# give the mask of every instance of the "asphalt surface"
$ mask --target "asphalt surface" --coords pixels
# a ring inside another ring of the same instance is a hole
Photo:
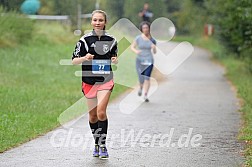
[[[93,141],[88,124],[88,119],[86,115],[82,117],[70,127],[60,127],[36,139],[10,150],[0,154],[0,167],[60,167],[64,166],[83,167],[87,166],[94,167],[120,167],[124,166],[141,167],[161,167],[174,166],[189,167],[195,166],[230,167],[241,166],[244,159],[241,153],[242,149],[242,144],[237,141],[238,130],[241,124],[240,115],[238,111],[238,100],[224,76],[224,69],[214,63],[210,59],[210,54],[204,50],[195,48],[192,56],[188,59],[171,75],[165,77],[151,96],[149,103],[143,103],[142,97],[138,97],[136,91],[132,101],[141,105],[134,112],[126,114],[120,111],[120,103],[128,93],[123,95],[109,105],[108,109],[109,125],[108,140],[107,144],[110,157],[107,161],[92,157]],[[176,45],[172,44],[168,47],[159,45],[169,50]]]

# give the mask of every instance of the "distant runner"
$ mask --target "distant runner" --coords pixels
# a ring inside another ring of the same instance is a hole
[[[144,100],[145,102],[149,102],[148,96],[148,92],[150,87],[150,78],[153,68],[154,59],[153,56],[152,51],[155,55],[156,51],[156,40],[152,38],[151,34],[150,33],[150,23],[148,22],[142,22],[140,25],[140,29],[142,33],[142,34],[137,36],[133,42],[131,46],[132,51],[134,51],[137,55],[136,64],[136,68],[138,75],[140,86],[138,93],[139,96],[143,95],[142,94],[142,89],[144,89]]]

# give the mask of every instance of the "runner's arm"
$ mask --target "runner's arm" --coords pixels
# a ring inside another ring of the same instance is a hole
[[[131,43],[131,49],[134,53],[138,54],[142,51],[137,49],[136,48],[137,44],[136,41],[133,41],[132,45]]]
[[[89,60],[93,59],[94,55],[92,55],[89,53],[88,52],[84,45],[85,45],[83,41],[79,40],[79,41],[76,45],[75,49],[72,55],[72,64],[76,65],[80,64],[85,61],[91,61]]]
[[[157,50],[156,49],[156,45],[152,44],[152,47],[151,45],[153,53],[156,54]]]
[[[92,55],[89,53],[87,54],[83,57],[77,57],[72,60],[72,64],[75,65],[81,64],[81,63],[85,61],[89,61],[93,59],[94,55]]]
[[[114,38],[114,40],[111,51],[110,50],[111,56],[111,62],[115,64],[119,63],[118,62],[117,54],[118,52],[117,42]]]

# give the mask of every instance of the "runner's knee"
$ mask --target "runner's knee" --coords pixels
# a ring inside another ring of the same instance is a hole
[[[98,121],[98,117],[97,114],[89,113],[89,121],[92,123],[96,123]]]
[[[97,115],[99,120],[103,121],[104,119],[105,121],[107,117],[106,112],[107,111],[103,111],[102,110],[98,111],[98,114]]]

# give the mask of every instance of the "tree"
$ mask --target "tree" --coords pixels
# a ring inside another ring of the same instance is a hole
[[[166,7],[166,11],[170,14],[171,14],[180,10],[181,6],[182,2],[181,4],[182,1],[174,0],[165,0]]]
[[[247,52],[248,51],[252,54],[251,50],[252,42],[252,1],[250,0],[220,0],[217,6],[214,2],[206,1],[206,5],[209,11],[212,11],[212,20],[214,20],[214,22],[219,28],[219,34],[222,40],[227,47],[238,54],[238,55],[242,55],[243,52]]]
[[[157,18],[167,16],[166,8],[163,6],[167,6],[165,4],[165,0],[140,0],[136,1],[132,0],[126,0],[124,6],[124,17],[129,18],[134,24],[139,25],[140,21],[141,23],[141,19],[138,15],[138,14],[141,10],[143,7],[144,3],[149,3],[150,10],[152,11],[154,15],[152,19],[152,21],[156,19]]]
[[[227,47],[229,51],[236,53],[237,57],[244,59],[245,62],[247,62],[249,71],[252,72],[252,33],[252,0],[221,0],[217,1],[205,0],[205,5],[210,16],[209,19],[214,23],[217,28],[217,32],[219,37],[222,43]]]
[[[183,0],[181,6],[180,11],[176,13],[176,24],[178,32],[184,34],[194,34],[192,35],[202,34],[204,25],[205,24],[207,19],[206,16],[204,8],[203,8],[199,5],[195,4],[194,0]]]
[[[12,10],[20,11],[21,4],[25,1],[23,0],[0,0],[0,5],[2,6],[9,11]]]
[[[105,6],[104,7],[108,14],[110,19],[112,19],[112,23],[113,22],[123,17],[124,15],[124,8],[125,0],[119,0],[115,1],[111,0],[106,0]]]

